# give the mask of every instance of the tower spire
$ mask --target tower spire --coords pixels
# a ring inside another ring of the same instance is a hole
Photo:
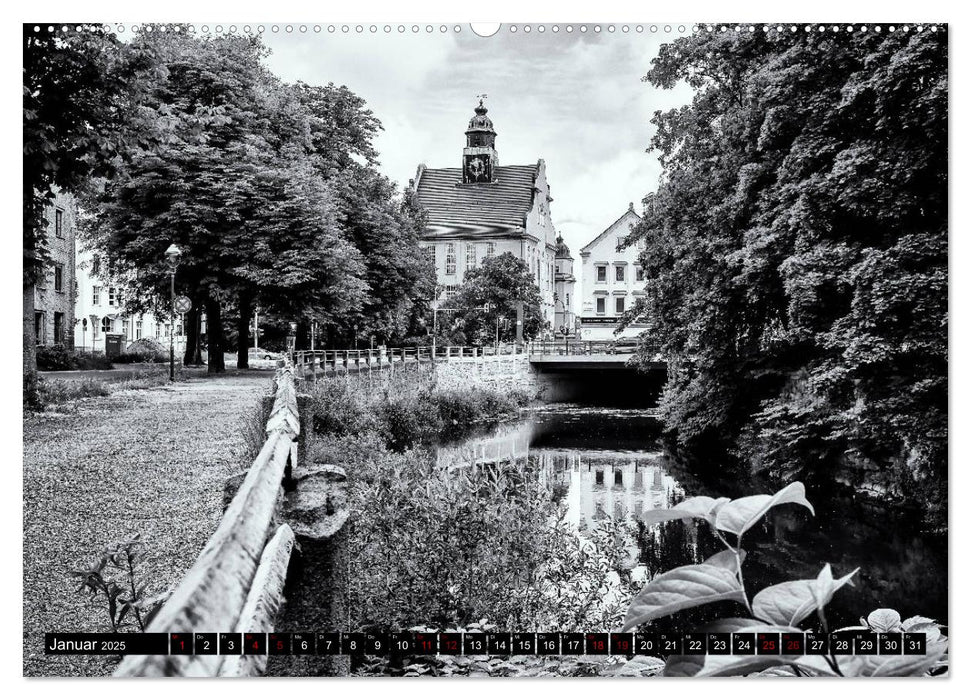
[[[483,102],[488,96],[484,93],[476,96],[479,101],[465,133],[467,142],[463,152],[463,183],[486,183],[494,181],[494,169],[498,164],[498,158],[495,146],[496,132],[492,121],[487,115],[488,110]]]

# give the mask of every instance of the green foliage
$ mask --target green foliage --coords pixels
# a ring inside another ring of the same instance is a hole
[[[107,396],[117,391],[132,389],[145,389],[169,383],[167,371],[146,370],[136,372],[128,376],[119,378],[106,378],[60,379],[45,377],[38,380],[38,402],[32,406],[32,410],[43,410],[49,407],[60,407],[83,398]],[[176,377],[177,381],[183,379],[182,371],[178,369]]]
[[[103,599],[112,632],[119,632],[128,627],[135,627],[143,633],[164,602],[164,596],[150,596],[147,592],[150,583],[139,581],[138,568],[146,557],[145,546],[137,533],[132,539],[111,543],[88,568],[71,571],[70,575],[80,580],[77,592],[89,594],[91,602]]]
[[[104,369],[112,369],[112,363],[103,354],[83,353],[68,350],[62,345],[54,345],[52,346],[41,346],[36,349],[37,366],[40,371],[58,371]]]
[[[516,413],[530,401],[529,395],[522,391],[501,392],[481,387],[459,390],[447,390],[398,376],[370,392],[360,384],[341,379],[334,379],[318,382],[311,393],[311,413],[316,433],[340,436],[378,432],[390,449],[401,452],[420,443],[430,444],[443,439],[453,439],[463,436],[476,426],[488,421],[495,421]]]
[[[789,581],[769,586],[749,598],[742,573],[746,554],[741,545],[744,534],[772,508],[782,504],[797,504],[814,512],[801,482],[794,482],[773,495],[765,494],[734,499],[701,496],[690,498],[672,508],[646,511],[643,515],[644,524],[651,525],[672,520],[698,519],[706,521],[725,548],[702,563],[678,567],[655,577],[633,598],[623,624],[624,632],[685,609],[721,601],[734,601],[745,606],[748,617],[720,619],[711,623],[698,632],[802,632],[798,625],[815,613],[824,633],[831,633],[826,617],[826,607],[841,587],[851,584],[857,569],[835,580],[830,565],[826,564],[815,579]],[[848,657],[799,655],[757,656],[708,655],[704,656],[672,656],[667,659],[663,676],[779,675],[768,669],[791,668],[795,675],[822,676],[899,676],[922,675],[947,668],[947,639],[940,632],[940,626],[928,618],[914,617],[903,623],[895,610],[881,609],[870,614],[859,629],[882,632],[921,628],[929,631],[925,655],[878,656],[856,655]],[[781,675],[794,675],[785,670]]]
[[[515,340],[516,332],[517,302],[523,301],[523,335],[525,340],[530,340],[537,336],[543,328],[540,293],[528,265],[511,253],[507,252],[483,260],[480,266],[467,272],[463,284],[447,306],[461,310],[454,315],[453,331],[460,331],[463,336],[462,344],[490,345],[495,341],[497,319],[505,319],[506,323],[500,322],[499,333],[500,342],[509,342]],[[439,323],[444,322],[440,316]]]
[[[661,407],[665,422],[687,446],[714,439],[780,478],[828,476],[837,466],[886,470],[888,494],[944,508],[947,458],[947,36],[940,32],[829,35],[753,32],[701,32],[664,45],[645,79],[660,89],[685,81],[696,91],[690,105],[654,116],[657,131],[650,144],[665,168],[659,189],[645,198],[645,215],[631,237],[642,242],[647,295],[638,310],[649,318],[671,368]]]

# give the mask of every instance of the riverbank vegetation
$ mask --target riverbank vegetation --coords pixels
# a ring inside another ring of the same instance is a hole
[[[690,105],[654,116],[657,131],[650,144],[665,169],[659,189],[644,199],[644,216],[629,239],[641,243],[646,295],[631,315],[648,317],[670,367],[660,411],[668,428],[689,449],[717,444],[737,454],[756,471],[783,482],[797,477],[815,483],[845,482],[891,503],[918,503],[934,522],[946,519],[948,322],[947,307],[947,32],[922,31],[840,34],[702,31],[663,46],[644,80],[663,90],[685,81],[696,91]]]
[[[311,401],[315,432],[309,455],[314,462],[340,464],[348,473],[351,515],[341,535],[347,538],[338,566],[344,619],[333,621],[343,629],[365,631],[496,629],[566,631],[607,631],[618,626],[636,588],[629,574],[636,561],[635,533],[628,523],[605,518],[596,528],[581,533],[566,522],[562,495],[543,478],[535,460],[445,463],[438,460],[434,446],[486,422],[518,415],[518,408],[526,403],[525,395],[473,387],[458,392],[396,378],[366,390],[339,379],[317,383]],[[567,662],[560,672],[590,673],[590,664]],[[397,668],[382,666],[380,673],[408,673],[409,661],[396,661]],[[436,661],[422,666],[430,673],[444,672]],[[464,672],[454,664],[445,662],[449,674]]]

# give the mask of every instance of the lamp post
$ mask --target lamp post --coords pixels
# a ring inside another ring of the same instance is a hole
[[[175,274],[183,252],[173,243],[166,249],[165,253],[170,275],[171,312],[170,335],[170,381],[175,381],[174,344],[175,322]]]

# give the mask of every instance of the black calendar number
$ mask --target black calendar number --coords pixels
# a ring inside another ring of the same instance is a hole
[[[218,651],[218,635],[215,633],[194,633],[194,651],[196,655],[215,655]]]
[[[829,638],[826,634],[811,632],[805,633],[805,653],[809,655],[829,655]]]
[[[898,655],[902,654],[903,646],[903,635],[899,633],[880,633],[878,640],[878,654],[883,655]]]
[[[862,632],[855,635],[854,644],[854,654],[861,655],[873,655],[878,653],[878,635],[874,633],[866,633]]]
[[[851,655],[854,653],[853,646],[854,639],[852,634],[844,633],[835,633],[831,636],[830,643],[831,653],[835,655]]]
[[[541,655],[549,655],[554,656],[560,654],[560,635],[557,633],[537,633],[537,653]]]
[[[219,655],[238,655],[242,654],[242,635],[238,633],[219,633]]]
[[[511,642],[511,634],[507,633],[488,633],[488,653],[491,655],[501,656],[510,655],[512,647]]]
[[[376,634],[370,633],[365,636],[365,653],[374,656],[384,656],[388,654],[389,645],[388,636],[385,634]]]
[[[683,634],[682,645],[682,653],[686,655],[705,655],[707,652],[707,637],[705,634],[691,633]]]
[[[358,656],[365,654],[365,648],[366,638],[364,634],[358,633],[342,633],[341,640],[341,653],[345,655]]]
[[[319,655],[337,655],[341,653],[341,647],[342,635],[339,633],[317,633],[316,638],[316,653]]]
[[[634,640],[636,655],[655,655],[660,653],[660,644],[658,636],[654,634],[636,634]]]
[[[531,655],[536,653],[536,646],[535,633],[517,633],[512,635],[512,645],[513,653],[517,655]]]
[[[732,633],[732,655],[753,655],[756,653],[755,648],[756,641],[754,633]]]
[[[909,633],[905,632],[903,635],[903,642],[904,648],[903,653],[907,655],[922,655],[926,654],[926,633]]]
[[[301,633],[292,633],[291,647],[293,655],[311,655],[315,654],[315,637],[312,633],[306,632]]]
[[[484,655],[488,653],[487,635],[483,633],[465,633],[463,641],[464,645],[464,653],[469,656],[474,655]]]
[[[731,635],[728,633],[709,633],[707,636],[707,644],[708,654],[715,655],[727,655],[731,654]]]
[[[582,633],[563,633],[561,636],[561,655],[581,655],[585,653],[584,637]]]

